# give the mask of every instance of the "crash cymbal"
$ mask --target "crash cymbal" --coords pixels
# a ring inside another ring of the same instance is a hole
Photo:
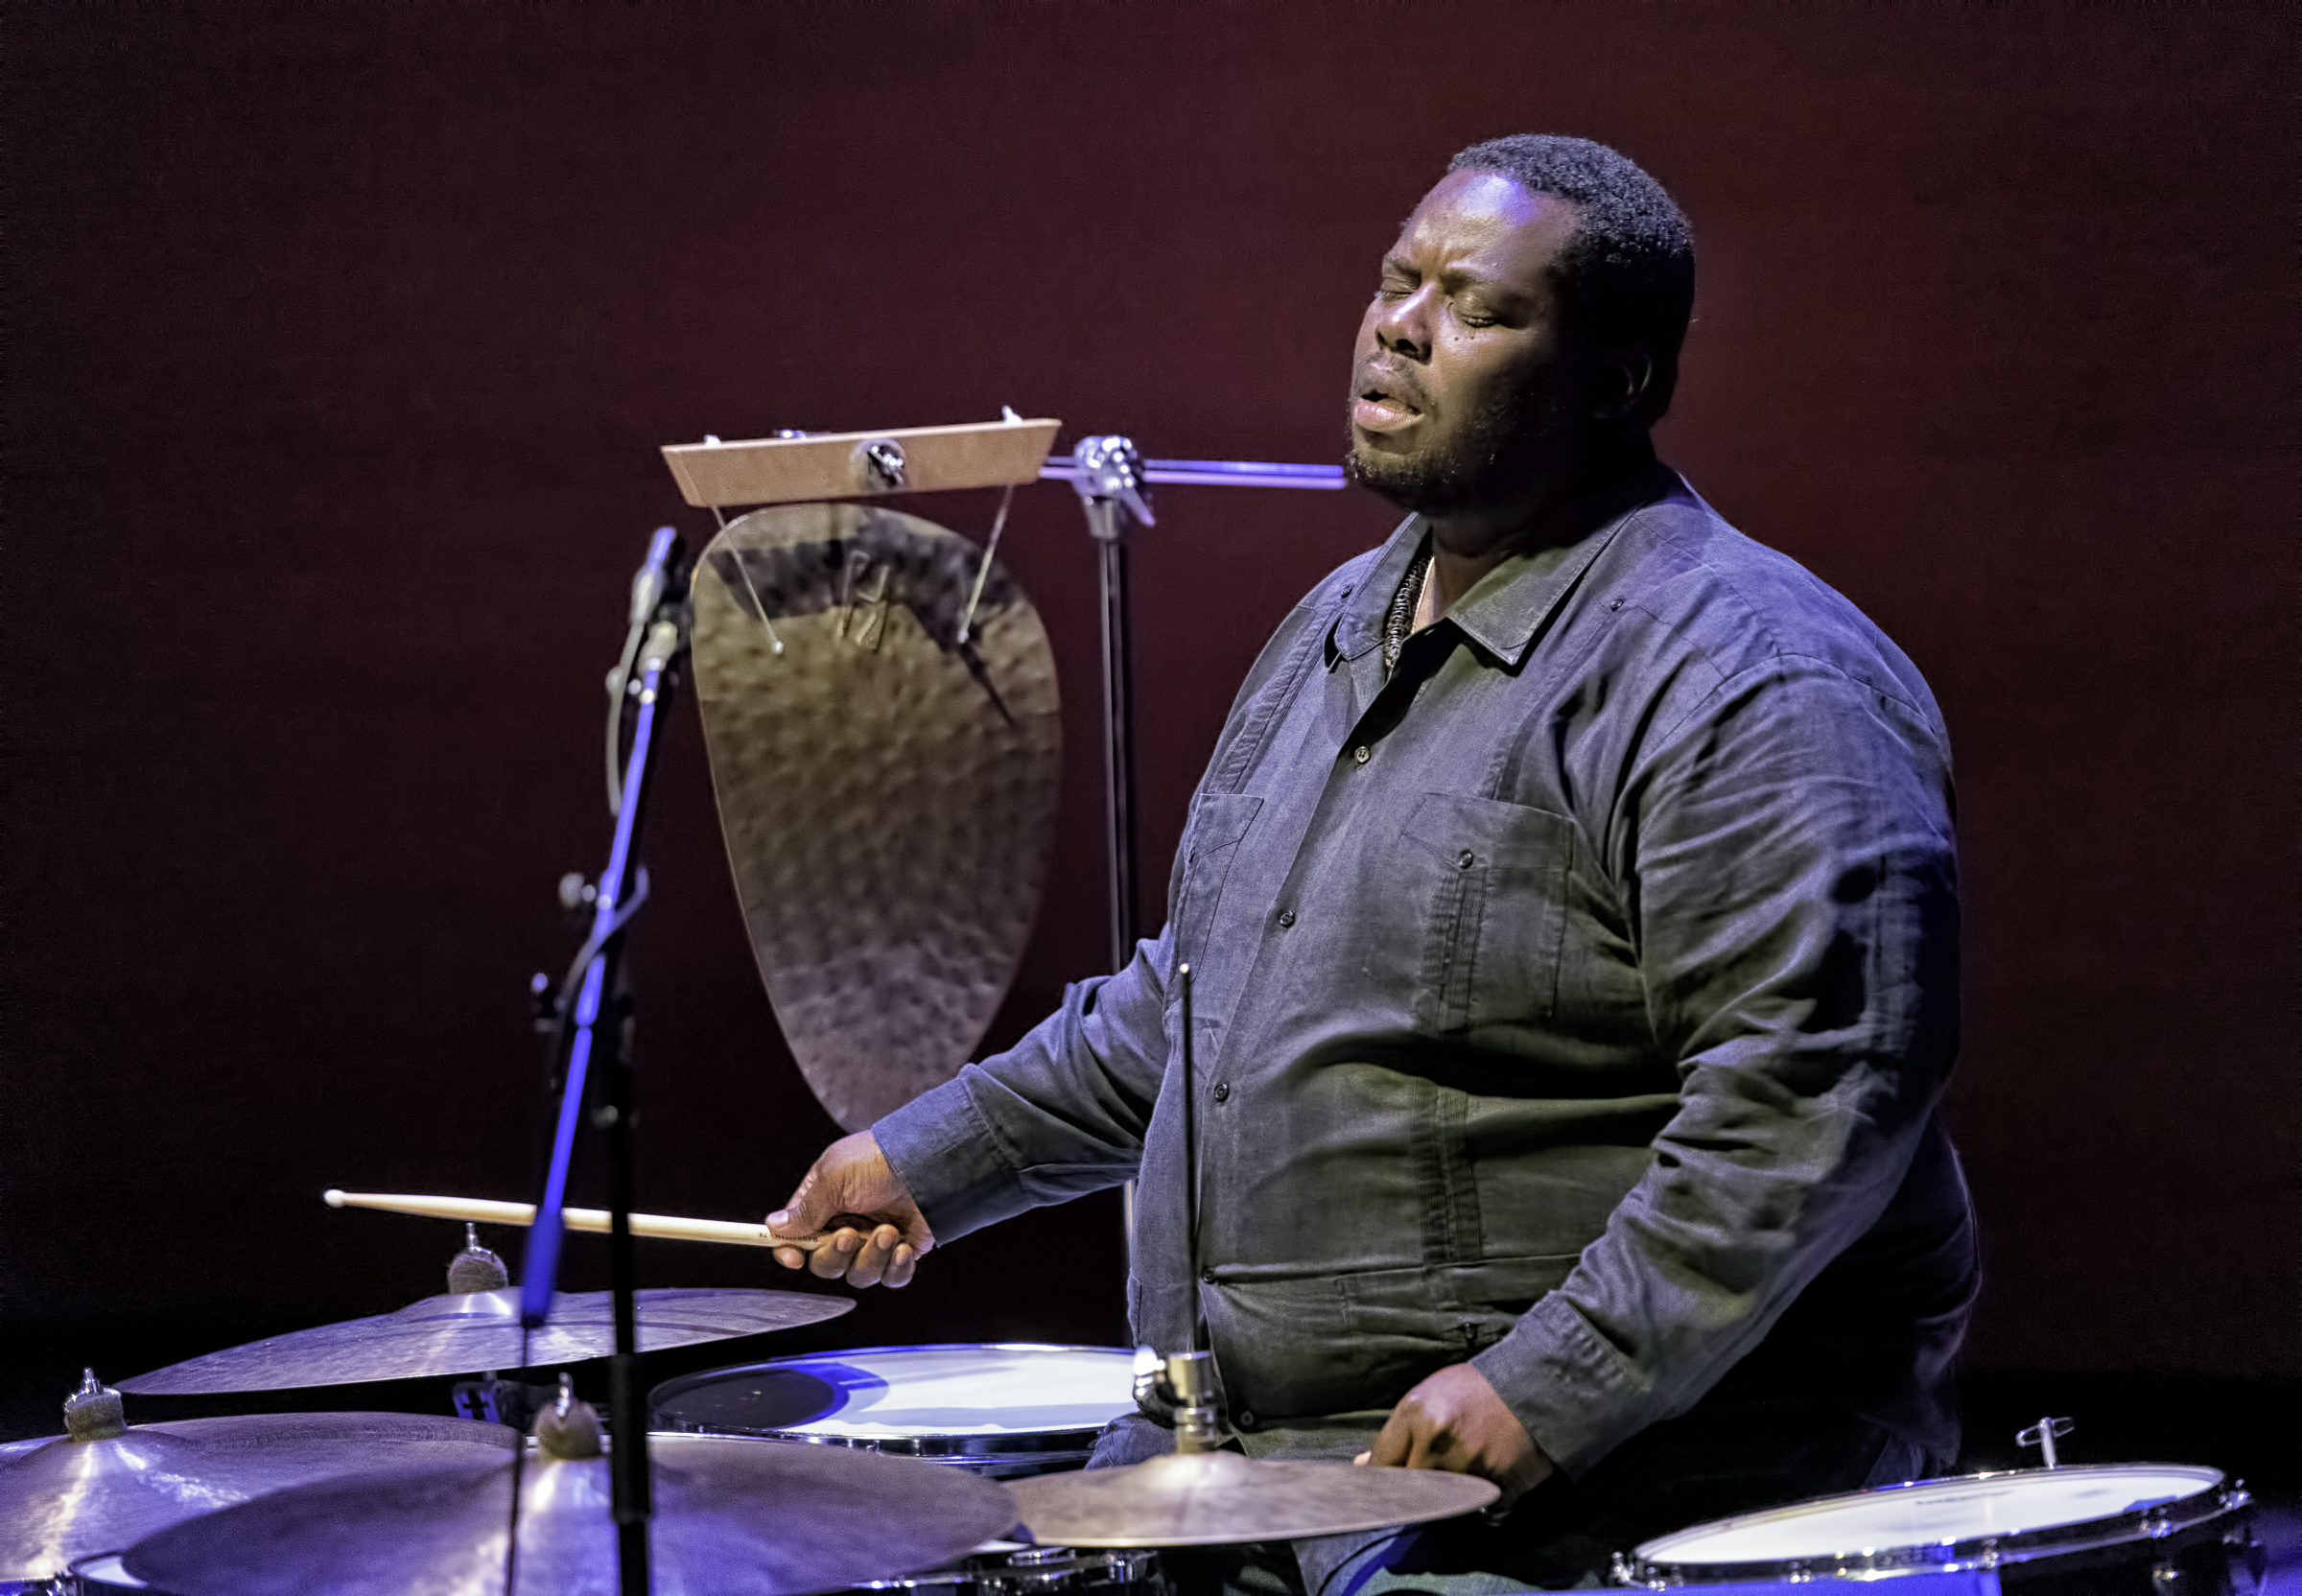
[[[1292,1539],[1386,1528],[1456,1516],[1486,1507],[1500,1494],[1496,1486],[1480,1478],[1438,1471],[1319,1462],[1258,1460],[1222,1451],[1162,1456],[1132,1467],[1037,1476],[1008,1483],[1027,1533],[1041,1543],[1087,1547],[1155,1547]]]
[[[651,1566],[654,1596],[783,1596],[845,1587],[951,1562],[1012,1526],[1015,1506],[998,1485],[962,1470],[850,1450],[743,1438],[657,1434],[649,1439],[653,1480]],[[503,1596],[512,1469],[507,1463],[397,1469],[299,1488],[174,1527],[131,1547],[124,1560],[129,1573],[177,1596],[407,1596],[411,1591]],[[516,1596],[615,1596],[619,1566],[606,1459],[529,1460],[522,1470]]]
[[[733,520],[707,548],[693,572],[694,676],[717,804],[741,910],[781,1030],[808,1085],[841,1127],[853,1132],[956,1074],[992,1024],[1031,935],[1051,854],[1062,781],[1061,723],[1054,657],[1037,612],[1007,572],[956,533],[919,518],[866,504],[788,504]]]
[[[488,1464],[518,1444],[517,1432],[500,1425],[417,1415],[341,1413],[247,1415],[120,1426],[114,1393],[107,1424],[74,1421],[75,1434],[0,1444],[0,1580],[28,1580],[59,1576],[76,1559],[124,1546],[177,1522],[280,1489],[391,1465]]]
[[[119,1382],[119,1390],[139,1395],[176,1395],[273,1390],[559,1365],[607,1355],[614,1350],[612,1293],[559,1294],[548,1325],[522,1340],[517,1287],[499,1290],[427,1298],[394,1313],[317,1326],[211,1353]],[[653,1288],[638,1292],[639,1349],[647,1351],[806,1326],[838,1316],[853,1308],[853,1300],[823,1294],[734,1288]]]

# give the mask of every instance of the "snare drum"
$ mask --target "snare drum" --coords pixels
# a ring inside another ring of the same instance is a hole
[[[1012,1478],[1083,1467],[1103,1425],[1133,1408],[1134,1353],[1129,1350],[1024,1344],[959,1344],[872,1349],[774,1360],[696,1373],[658,1385],[649,1396],[656,1428],[695,1433],[741,1435],[857,1447],[968,1468],[995,1478]]]
[[[1980,1573],[1995,1577],[1995,1588],[2042,1596],[2112,1596],[2128,1591],[2157,1596],[2243,1596],[2260,1584],[2260,1557],[2248,1528],[2250,1496],[2212,1467],[2122,1464],[2011,1471],[1916,1482],[1817,1500],[1701,1525],[1649,1541],[1615,1562],[1617,1583],[1658,1589],[1691,1585]]]

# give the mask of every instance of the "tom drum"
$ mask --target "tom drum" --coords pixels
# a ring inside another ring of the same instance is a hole
[[[1103,1425],[1133,1408],[1133,1353],[1130,1350],[1025,1344],[957,1344],[870,1349],[772,1360],[688,1375],[656,1387],[649,1397],[656,1428],[695,1433],[741,1435],[873,1449],[1007,1479],[1083,1467]]]
[[[1642,1544],[1616,1564],[1617,1583],[1651,1588],[1825,1580],[1869,1581],[1905,1576],[1967,1576],[1961,1587],[2058,1596],[2183,1592],[2187,1596],[2243,1596],[2260,1584],[2260,1559],[2249,1531],[2249,1495],[2212,1467],[2163,1465],[2116,1465],[1998,1472],[1915,1482],[1801,1503],[1689,1528]]]

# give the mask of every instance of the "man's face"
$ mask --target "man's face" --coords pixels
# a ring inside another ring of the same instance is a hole
[[[1500,174],[1468,170],[1450,174],[1421,200],[1383,262],[1380,286],[1365,313],[1355,347],[1350,414],[1352,469],[1359,480],[1395,502],[1436,518],[1508,514],[1522,504],[1537,506],[1568,464],[1556,458],[1579,436],[1586,372],[1564,335],[1549,270],[1575,228],[1576,208],[1554,196],[1532,195]]]

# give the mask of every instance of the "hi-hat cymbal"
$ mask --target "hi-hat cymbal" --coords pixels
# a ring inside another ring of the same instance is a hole
[[[1156,1547],[1293,1539],[1387,1528],[1456,1516],[1486,1507],[1500,1494],[1495,1484],[1470,1476],[1438,1471],[1319,1462],[1255,1460],[1222,1451],[1161,1456],[1132,1467],[1037,1476],[1008,1483],[1026,1531],[1041,1543],[1086,1547]]]
[[[1015,1506],[1000,1486],[968,1472],[865,1452],[736,1437],[656,1435],[650,1438],[653,1491],[651,1567],[654,1596],[785,1596],[847,1587],[951,1562],[1013,1526]],[[297,1488],[171,1528],[130,1548],[124,1561],[129,1573],[177,1596],[404,1596],[413,1591],[503,1596],[512,1469],[508,1463],[398,1469]],[[619,1567],[607,1458],[528,1462],[522,1472],[516,1583],[517,1596],[615,1596]]]
[[[0,1580],[28,1580],[57,1576],[75,1559],[119,1548],[176,1523],[279,1489],[397,1464],[444,1464],[501,1460],[519,1443],[517,1432],[503,1426],[449,1418],[395,1414],[301,1413],[234,1416],[138,1425],[101,1439],[48,1438],[0,1444]]]
[[[142,1396],[261,1391],[560,1365],[607,1355],[615,1350],[612,1293],[561,1294],[555,1298],[550,1324],[522,1339],[517,1288],[427,1298],[394,1313],[317,1326],[222,1350],[118,1382],[118,1390]],[[838,1316],[853,1308],[853,1300],[823,1294],[732,1288],[653,1288],[638,1292],[638,1345],[646,1351],[801,1326]]]

